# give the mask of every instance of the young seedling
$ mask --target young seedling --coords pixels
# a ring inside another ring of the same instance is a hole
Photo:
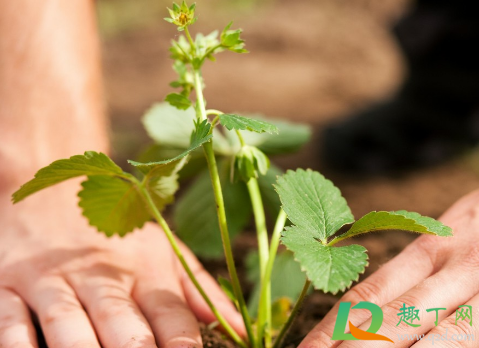
[[[184,1],[181,5],[173,4],[168,21],[185,33],[172,43],[170,50],[179,79],[170,85],[181,89],[180,93],[170,93],[165,100],[177,109],[174,122],[184,123],[188,121],[192,131],[190,136],[172,137],[185,148],[171,158],[159,161],[143,162],[129,161],[137,170],[137,176],[125,172],[104,154],[91,151],[70,158],[56,161],[38,171],[34,178],[13,194],[13,202],[17,203],[33,193],[68,179],[81,176],[87,176],[79,193],[79,204],[90,224],[108,236],[116,235],[123,236],[153,218],[158,222],[188,275],[228,335],[241,347],[279,348],[311,285],[316,289],[333,293],[346,290],[359,276],[367,265],[366,249],[359,245],[336,246],[337,243],[364,233],[386,230],[402,230],[451,237],[451,229],[431,218],[404,211],[387,212],[383,211],[369,213],[356,221],[339,190],[319,173],[311,170],[290,171],[278,177],[275,187],[282,206],[269,239],[259,179],[268,173],[270,162],[266,154],[250,141],[249,132],[261,134],[277,134],[280,128],[269,122],[207,108],[203,93],[204,85],[201,70],[206,60],[215,60],[215,55],[223,51],[246,53],[240,30],[231,30],[231,23],[218,35],[217,31],[207,35],[197,34],[193,40],[188,28],[196,21],[195,5],[189,6]],[[221,285],[241,313],[248,337],[240,337],[219,312],[201,286],[185,260],[172,231],[160,212],[171,202],[178,187],[179,172],[199,148],[203,149],[209,172],[220,233],[230,280],[220,278]],[[222,155],[230,158],[231,179],[246,182],[255,221],[258,243],[259,280],[257,319],[248,312],[236,269],[230,239],[222,182],[216,158]],[[290,250],[306,276],[306,281],[291,311],[288,302],[281,299],[272,303],[272,282],[273,266],[284,257],[277,255],[280,242]],[[150,134],[172,123],[152,124],[147,122]],[[171,113],[164,105],[157,105],[156,110],[161,109],[160,119]],[[338,231],[347,224],[351,225],[347,231],[337,236]],[[232,137],[237,137],[235,145],[231,146]],[[292,225],[285,228],[288,218]],[[225,153],[225,139],[229,147]],[[183,132],[184,128],[178,127],[177,132]]]

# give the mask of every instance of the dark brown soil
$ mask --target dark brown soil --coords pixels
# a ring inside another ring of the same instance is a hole
[[[237,348],[238,346],[225,337],[222,333],[217,330],[211,329],[204,324],[200,324],[200,328],[203,342],[203,347],[208,348]]]

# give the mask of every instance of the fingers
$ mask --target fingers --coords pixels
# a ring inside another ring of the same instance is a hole
[[[478,332],[477,327],[477,323],[468,319],[465,314],[463,319],[459,314],[457,319],[455,309],[462,310],[457,308],[453,308],[454,312],[445,319],[440,322],[438,326],[434,327],[430,332],[426,334],[419,340],[413,336],[415,338],[410,342],[415,343],[414,348],[418,348],[431,347],[431,343],[438,346],[444,345],[450,348],[463,347],[477,347]],[[465,304],[467,306],[471,306],[472,310],[477,309],[479,305],[479,295],[477,295]],[[401,339],[405,340],[410,338],[403,335]],[[467,308],[462,309],[466,312]],[[475,319],[473,314],[471,318]]]
[[[27,307],[19,296],[9,290],[0,288],[0,347],[36,348],[37,346],[35,330],[32,324],[29,312]]]
[[[216,281],[204,268],[188,248],[182,245],[182,251],[187,261],[195,276],[215,306],[230,324],[236,332],[242,336],[246,336],[246,332],[241,315],[238,312],[233,304],[221,289]],[[200,320],[206,323],[216,322],[216,318],[184,270],[182,280],[183,289],[187,301],[190,307]]]
[[[383,306],[384,320],[380,330],[381,334],[395,341],[395,347],[409,347],[412,342],[396,340],[399,336],[404,334],[415,335],[420,335],[425,333],[434,328],[435,312],[426,313],[426,309],[435,308],[447,308],[443,311],[439,311],[439,320],[441,320],[451,313],[460,305],[466,302],[478,292],[477,285],[479,282],[478,275],[472,274],[462,267],[456,264],[446,267],[396,299]],[[404,304],[406,308],[415,306],[414,310],[419,310],[418,315],[421,320],[416,320],[412,323],[421,325],[418,327],[413,327],[403,322],[400,322],[402,318],[399,314]],[[390,343],[382,341],[373,341],[363,344],[366,347],[388,347]],[[351,341],[346,341],[340,345],[341,348],[354,347]],[[363,330],[367,330],[371,324],[369,320],[358,327]]]
[[[43,278],[35,284],[31,290],[27,294],[26,299],[38,317],[47,343],[50,348],[59,348],[77,346],[88,348],[99,348],[100,346],[90,322],[85,312],[70,286],[61,278],[54,276]]]
[[[160,347],[170,348],[181,347],[202,347],[202,342],[198,322],[185,300],[177,274],[172,272],[174,268],[159,270],[147,276],[139,278],[132,295],[140,307],[151,326]]]
[[[68,279],[77,293],[80,300],[84,305],[93,325],[103,347],[107,348],[128,347],[157,348],[155,340],[149,325],[140,310],[130,296],[129,290],[130,286],[123,281],[118,274],[118,270],[112,270],[108,266],[102,267],[93,267],[89,272],[81,272],[74,274],[69,274]]]
[[[420,241],[420,237],[418,240],[409,246],[401,253],[384,265],[377,271],[362,282],[354,287],[345,294],[318,325],[310,332],[300,345],[299,348],[324,347],[333,347],[338,346],[340,342],[331,340],[333,333],[339,306],[339,302],[350,302],[354,305],[361,301],[368,301],[381,306],[391,301],[410,289],[434,272],[437,261],[434,255],[424,250],[431,249],[426,246],[428,239]],[[357,326],[365,322],[370,316],[369,311],[351,311],[349,318],[354,325]]]

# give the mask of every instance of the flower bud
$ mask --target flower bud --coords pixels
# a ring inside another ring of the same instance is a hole
[[[240,180],[247,182],[252,178],[257,178],[260,174],[263,175],[267,172],[270,166],[270,162],[268,157],[261,151],[257,148],[253,146],[244,145],[240,150],[235,156],[234,160],[233,173],[233,177],[235,181]]]
[[[188,7],[188,6],[184,0],[180,6],[173,2],[173,9],[168,9],[171,18],[165,18],[165,20],[178,26],[178,30],[181,31],[186,27],[193,24],[196,20],[195,15],[195,11],[196,3]]]

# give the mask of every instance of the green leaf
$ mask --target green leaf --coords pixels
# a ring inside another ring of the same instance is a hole
[[[268,119],[267,122],[272,124],[278,128],[280,136],[275,134],[251,132],[247,131],[240,131],[245,141],[245,143],[257,147],[266,154],[269,155],[281,154],[294,152],[300,149],[310,138],[311,134],[311,130],[309,126],[302,124],[297,124],[288,122],[281,120]],[[226,136],[230,145],[229,153],[235,154],[240,147],[240,145],[236,135],[232,132],[226,132]],[[258,115],[248,115],[256,119],[260,119],[264,116]]]
[[[188,158],[184,156],[182,159],[164,164],[151,167],[144,179],[144,183],[147,190],[151,196],[158,210],[162,211],[167,204],[171,204],[174,200],[174,194],[179,189],[178,178],[179,177],[178,173],[186,163]]]
[[[242,30],[240,29],[234,30],[230,30],[232,23],[231,21],[225,28],[222,32],[220,37],[221,43],[223,47],[235,52],[240,53],[247,53],[248,51],[244,47],[244,41],[240,37]]]
[[[179,110],[166,103],[156,103],[146,112],[143,118],[143,124],[149,135],[156,143],[168,148],[171,150],[178,149],[182,150],[187,149],[190,145],[189,139],[191,134],[195,128],[195,124],[196,114],[194,108],[189,108],[186,110]],[[225,154],[230,152],[230,144],[215,127],[213,134],[215,140],[213,144],[215,153]],[[177,155],[180,152],[176,151]]]
[[[307,170],[298,169],[297,171],[288,170],[286,174],[278,178],[276,189],[279,195],[284,209],[289,219],[294,224],[299,236],[300,235],[308,236],[312,240],[319,240],[325,245],[329,237],[333,235],[344,225],[354,222],[354,218],[345,200],[341,195],[340,190],[334,186],[332,182],[326,179],[319,173],[309,169]]]
[[[281,120],[268,120],[278,128],[280,136],[276,136],[268,134],[243,133],[246,142],[252,144],[249,139],[253,136],[258,136],[255,145],[264,152],[269,155],[290,153],[298,151],[301,147],[309,141],[311,137],[311,128],[307,125],[288,122]]]
[[[389,212],[384,211],[374,212],[370,212],[355,222],[349,230],[337,238],[337,240],[341,240],[359,235],[365,233],[383,230],[400,230],[442,236],[452,236],[452,230],[438,221],[428,217],[426,217],[414,212],[403,211]]]
[[[187,110],[192,104],[190,100],[188,98],[181,94],[175,93],[171,93],[166,96],[165,101],[167,101],[171,105],[181,110]]]
[[[216,210],[216,205],[211,185],[211,181],[208,171],[204,170],[182,196],[179,198],[175,208],[173,217],[176,228],[177,235],[190,247],[195,254],[205,258],[217,258],[223,256],[223,249]],[[229,179],[229,163],[223,161],[218,163],[224,196],[225,206],[229,232],[232,239],[243,229],[250,219],[252,214],[250,201],[248,193],[244,183],[231,183]]]
[[[271,277],[271,291],[272,301],[286,297],[295,301],[301,292],[306,278],[299,265],[294,259],[293,254],[287,250],[282,250],[276,256]],[[253,317],[256,316],[258,307],[261,286],[260,282],[259,259],[257,252],[251,252],[246,259],[246,268],[248,280],[254,284],[253,289],[248,304],[248,310]]]
[[[93,151],[88,151],[81,155],[72,156],[68,159],[64,159],[58,160],[43,168],[38,171],[33,179],[21,186],[21,188],[13,194],[12,199],[15,204],[30,195],[36,192],[71,178],[86,175],[106,175],[126,177],[129,176],[120,169],[109,157],[102,153],[98,153]]]
[[[300,264],[302,270],[306,272],[307,277],[311,280],[316,289],[335,294],[339,291],[343,291],[359,278],[359,274],[363,273],[367,264],[367,256],[365,247],[357,245],[352,245],[341,247],[332,247],[326,246],[318,241],[311,235],[302,233],[301,229],[294,227],[286,229],[281,240],[284,245],[290,250],[294,252],[294,257]]]
[[[212,134],[209,134],[211,127],[211,125],[205,120],[198,124],[196,129],[191,135],[190,142],[190,146],[184,151],[178,155],[170,159],[163,160],[154,162],[141,163],[136,161],[128,160],[130,164],[136,167],[143,172],[146,173],[156,167],[170,163],[175,162],[185,157],[193,151],[200,147],[203,144],[207,142],[212,138]]]
[[[160,161],[171,158],[177,156],[183,152],[182,150],[166,146],[156,145],[158,144],[152,144],[141,153],[137,161],[142,163],[149,162],[155,162]],[[198,149],[190,153],[188,157],[188,161],[179,173],[180,180],[190,178],[197,175],[199,171],[206,167],[206,161],[202,152]]]
[[[238,130],[247,130],[259,133],[278,133],[278,128],[274,125],[270,123],[261,120],[257,120],[233,114],[219,114],[220,123],[224,126],[229,130],[235,129]]]
[[[83,189],[78,195],[80,198],[79,206],[83,209],[83,214],[89,221],[90,225],[95,226],[98,230],[103,232],[108,236],[115,234],[122,236],[136,228],[140,228],[151,218],[147,207],[142,197],[139,193],[136,184],[117,177],[105,176],[89,176],[87,180],[82,183]]]

